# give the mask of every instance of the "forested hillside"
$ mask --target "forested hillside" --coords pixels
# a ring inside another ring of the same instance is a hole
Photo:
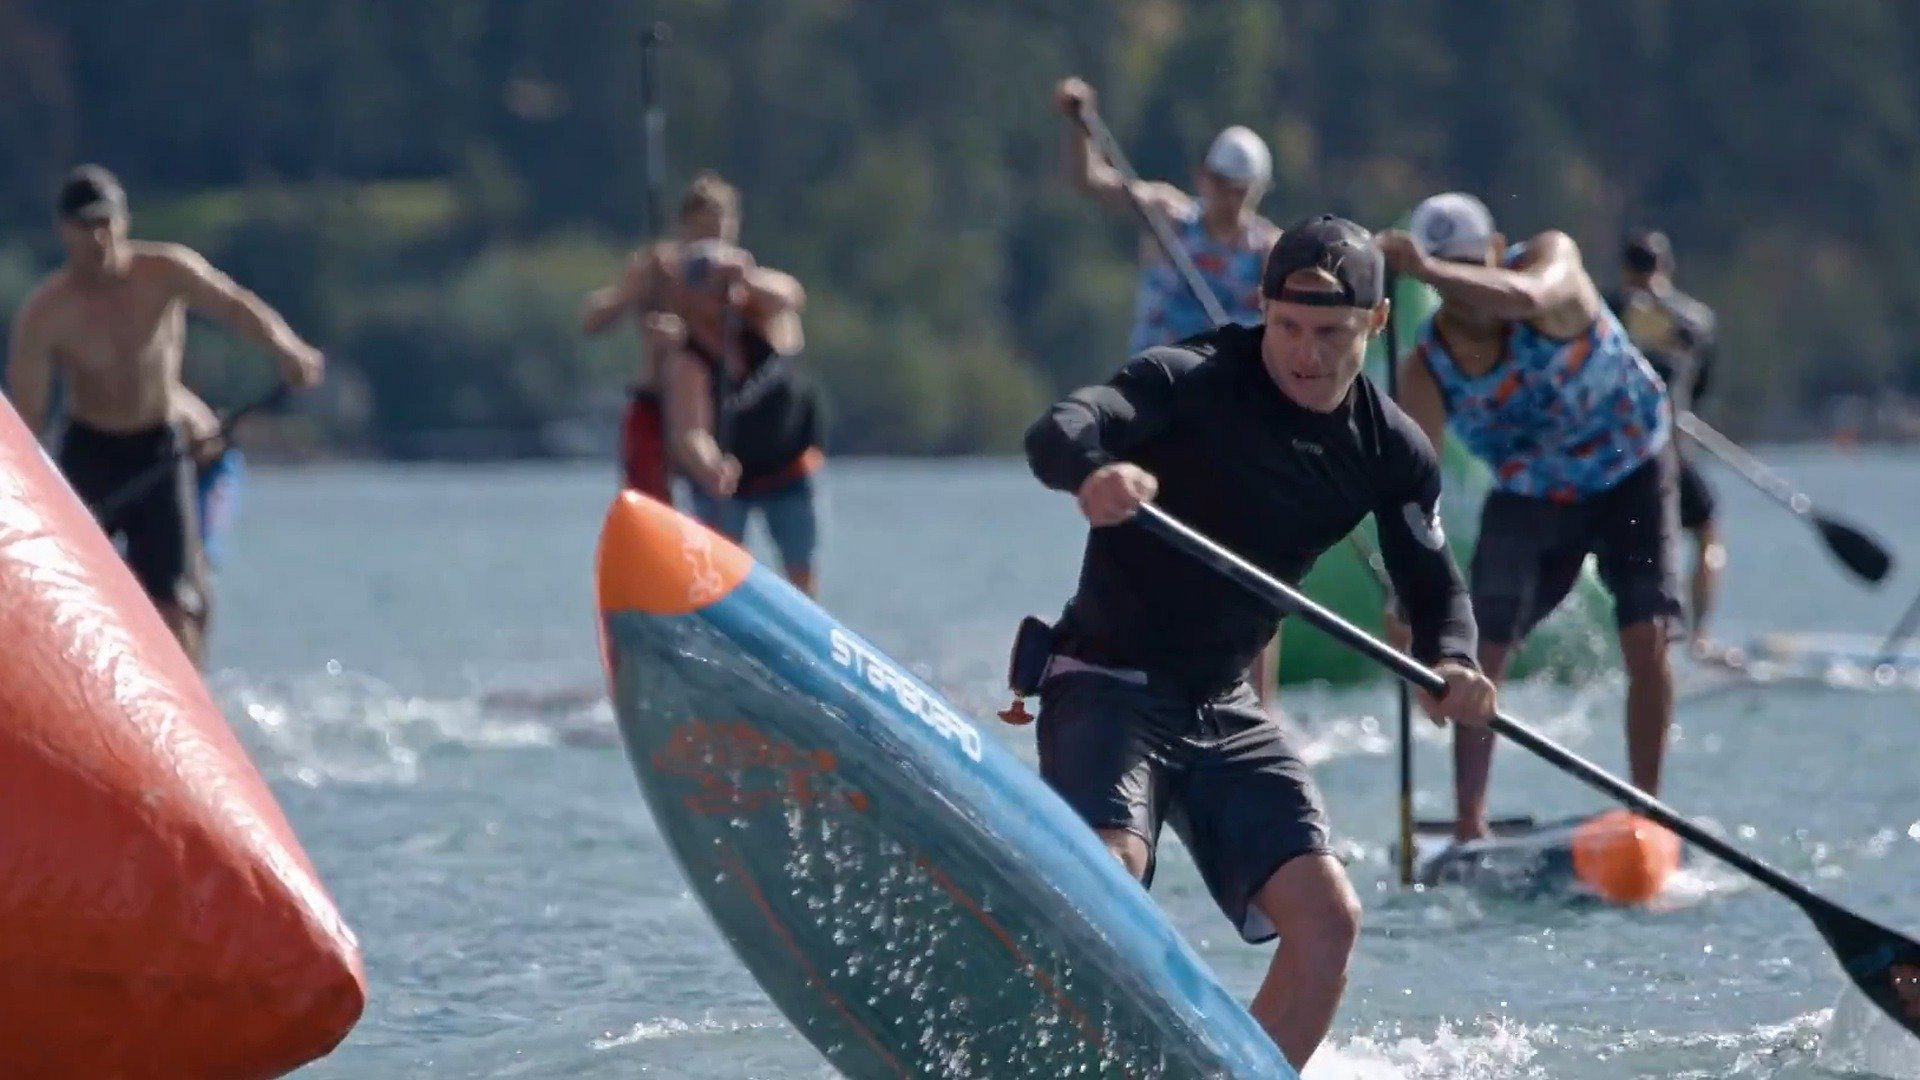
[[[1721,308],[1726,371],[1715,415],[1743,434],[1788,431],[1832,394],[1920,383],[1920,5],[1894,0],[962,0],[663,0],[657,3],[534,0],[0,0],[0,321],[53,257],[49,192],[69,163],[97,159],[121,173],[134,199],[136,233],[190,241],[275,303],[339,361],[320,434],[343,445],[399,453],[460,452],[468,432],[524,453],[550,448],[555,423],[608,418],[636,347],[632,335],[588,346],[573,328],[580,294],[612,272],[643,226],[638,54],[641,27],[665,19],[675,33],[662,70],[672,180],[714,166],[744,188],[747,241],[763,261],[796,271],[810,288],[810,351],[836,399],[834,445],[845,451],[946,452],[1006,449],[1045,395],[1121,360],[1134,276],[1131,227],[1067,191],[1058,174],[1059,119],[1047,99],[1058,76],[1085,73],[1143,172],[1182,180],[1219,126],[1245,122],[1273,143],[1278,177],[1264,209],[1277,220],[1328,208],[1381,224],[1433,190],[1459,186],[1482,194],[1510,232],[1566,227],[1610,276],[1622,227],[1655,223],[1674,235],[1684,285]],[[231,397],[244,390],[243,350],[203,333],[194,344],[194,376]]]

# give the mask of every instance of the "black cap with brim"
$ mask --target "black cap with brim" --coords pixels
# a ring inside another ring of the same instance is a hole
[[[1267,258],[1261,290],[1268,299],[1319,306],[1375,307],[1384,297],[1385,260],[1371,233],[1359,224],[1333,215],[1323,215],[1302,220],[1286,228]],[[1291,275],[1306,270],[1322,270],[1337,282],[1337,291],[1296,289],[1286,286]]]
[[[126,200],[123,188],[111,172],[99,166],[85,164],[70,172],[61,187],[57,200],[57,214],[64,220],[83,222],[108,220],[126,214]]]
[[[1663,266],[1672,265],[1672,251],[1670,241],[1664,233],[1657,230],[1637,230],[1629,235],[1623,250],[1623,260],[1630,268],[1643,273],[1649,273]]]

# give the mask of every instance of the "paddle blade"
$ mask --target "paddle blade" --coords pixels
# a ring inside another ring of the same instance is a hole
[[[1870,921],[1812,894],[1795,898],[1835,952],[1848,976],[1877,1007],[1915,1036],[1920,1038],[1920,943]]]
[[[1878,583],[1886,577],[1891,568],[1891,556],[1879,543],[1856,528],[1820,515],[1815,519],[1815,523],[1824,540],[1836,557],[1854,573],[1869,582]]]

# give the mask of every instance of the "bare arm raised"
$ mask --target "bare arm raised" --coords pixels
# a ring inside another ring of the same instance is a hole
[[[218,321],[243,338],[272,352],[280,362],[283,380],[295,387],[311,387],[321,380],[325,361],[320,352],[302,340],[276,311],[255,294],[241,286],[191,249],[176,245],[158,245],[151,254],[165,267],[168,278],[190,307]]]
[[[1063,160],[1068,180],[1079,190],[1093,196],[1110,209],[1120,213],[1132,213],[1128,186],[1116,169],[1100,157],[1077,120],[1081,109],[1092,110],[1096,107],[1096,92],[1082,79],[1074,77],[1063,80],[1055,90],[1055,104],[1068,120],[1063,135]],[[1141,180],[1131,187],[1131,197],[1167,216],[1181,219],[1194,211],[1194,199],[1170,183]]]
[[[1397,229],[1381,234],[1379,242],[1391,268],[1429,283],[1446,298],[1501,319],[1519,321],[1554,320],[1561,323],[1576,315],[1587,324],[1600,313],[1602,302],[1584,269],[1579,248],[1570,236],[1560,231],[1545,231],[1529,240],[1519,261],[1512,268],[1432,258],[1422,253],[1411,236]]]
[[[581,330],[590,337],[612,330],[627,314],[649,311],[660,306],[665,261],[669,258],[669,246],[661,242],[635,253],[628,260],[618,280],[590,294],[583,305]]]

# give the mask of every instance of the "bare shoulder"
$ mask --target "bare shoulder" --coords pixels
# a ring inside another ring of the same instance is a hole
[[[211,268],[211,264],[195,250],[182,244],[167,242],[129,241],[135,272],[156,276],[172,277],[183,274],[200,274]]]

